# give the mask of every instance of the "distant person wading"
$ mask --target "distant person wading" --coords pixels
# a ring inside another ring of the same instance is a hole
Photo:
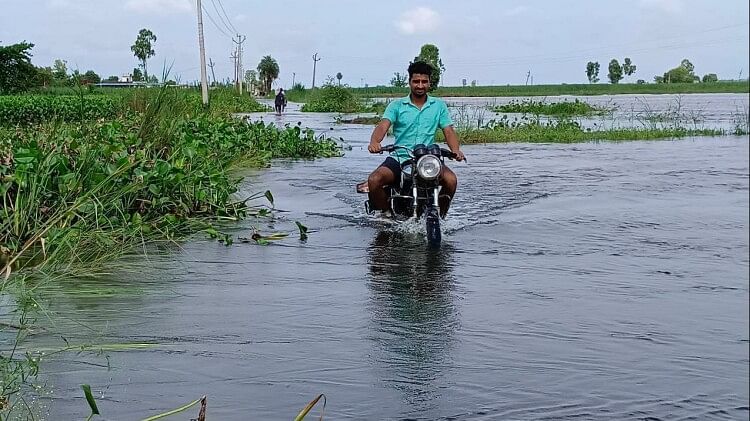
[[[279,88],[279,92],[277,94],[275,98],[275,109],[277,114],[281,114],[284,110],[287,104],[287,100],[285,96],[284,92],[282,88]]]

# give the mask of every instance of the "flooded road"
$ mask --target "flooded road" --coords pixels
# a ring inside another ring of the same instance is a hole
[[[60,347],[60,335],[71,343],[150,343],[150,348],[108,352],[102,356],[63,354],[43,365],[54,399],[46,400],[50,419],[80,419],[89,413],[79,385],[92,384],[104,420],[138,419],[177,407],[207,394],[210,420],[290,419],[319,392],[327,396],[326,419],[469,420],[510,419],[748,419],[749,366],[748,138],[731,136],[656,142],[474,145],[464,147],[470,163],[450,165],[459,176],[459,191],[445,226],[444,245],[439,251],[427,251],[420,226],[392,226],[366,217],[353,186],[384,158],[366,153],[371,126],[335,125],[332,116],[291,111],[283,116],[263,115],[265,122],[301,124],[346,140],[352,149],[342,158],[299,162],[277,161],[271,169],[244,171],[243,194],[270,189],[276,198],[277,220],[246,220],[231,233],[249,238],[252,225],[264,232],[292,232],[288,239],[266,246],[238,243],[229,248],[200,236],[168,254],[136,259],[128,273],[117,271],[108,278],[64,284],[50,295],[49,309],[57,315],[49,333],[32,340]],[[297,238],[294,220],[305,224],[312,230],[306,243]]]

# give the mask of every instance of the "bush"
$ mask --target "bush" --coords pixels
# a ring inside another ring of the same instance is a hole
[[[346,87],[331,85],[325,85],[321,88],[313,91],[308,94],[308,101],[300,110],[304,112],[330,112],[351,113],[359,111],[362,109],[361,105],[351,92]]]

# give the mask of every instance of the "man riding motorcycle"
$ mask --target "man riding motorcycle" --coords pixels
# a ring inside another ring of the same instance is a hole
[[[435,133],[438,128],[442,130],[448,147],[456,155],[455,160],[460,161],[466,159],[459,146],[459,142],[446,103],[440,99],[427,94],[430,87],[430,77],[433,68],[428,63],[417,61],[408,67],[410,92],[409,96],[392,101],[387,107],[380,122],[373,131],[367,150],[372,153],[381,153],[381,143],[392,125],[395,138],[395,145],[411,149],[418,144],[430,145],[435,143]],[[388,209],[388,197],[384,187],[395,184],[401,175],[401,163],[408,159],[408,153],[399,147],[374,171],[369,175],[367,183],[370,209],[384,211]],[[441,186],[439,204],[441,217],[445,217],[457,187],[457,176],[447,166],[443,166],[440,181]],[[365,186],[363,182],[357,189],[363,190]]]

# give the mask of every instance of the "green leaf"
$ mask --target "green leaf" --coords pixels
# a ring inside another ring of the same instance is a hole
[[[307,232],[308,232],[308,228],[304,225],[299,222],[300,221],[294,221],[297,226],[299,230],[300,238],[301,241],[306,241],[308,237]]]
[[[274,198],[270,190],[267,190],[264,194],[265,196],[272,206],[274,205]]]
[[[84,391],[85,397],[88,403],[92,413],[92,415],[96,414],[97,415],[101,414],[100,413],[96,404],[95,400],[91,391],[91,387],[87,384],[80,385]]]
[[[319,419],[321,420],[323,419],[323,415],[325,411],[326,402],[326,398],[324,394],[320,394],[305,406],[295,418],[294,421],[302,421],[305,417],[312,409],[318,402],[322,397],[323,401],[323,406],[321,410],[321,414]]]

